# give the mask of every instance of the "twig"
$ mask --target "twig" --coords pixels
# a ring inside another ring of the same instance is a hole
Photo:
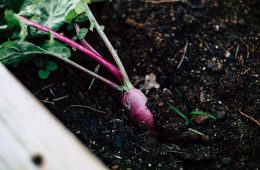
[[[247,44],[240,38],[239,38],[241,42],[245,45],[247,50],[247,54],[246,58],[249,58],[250,53],[249,52],[249,48]]]
[[[46,100],[40,100],[41,102],[50,104],[55,105],[54,102],[53,102]]]
[[[249,54],[250,56],[248,45],[246,45],[247,51],[247,57],[245,58],[249,58]]]
[[[77,105],[72,105],[69,107],[77,107],[90,109],[96,112],[97,112],[101,113],[106,114],[106,112],[99,110],[98,110],[94,108],[89,106]]]
[[[50,84],[40,89],[34,93],[34,95],[38,95],[41,91],[45,90],[52,86],[54,84]]]
[[[188,44],[188,40],[186,40],[186,42],[185,47],[184,47],[182,56],[180,61],[177,67],[177,69],[179,69],[181,65],[182,64],[187,51]]]
[[[244,113],[239,109],[240,114],[244,116],[248,119],[254,122],[259,126],[260,126],[260,121],[258,121],[252,117],[247,115],[247,114]]]
[[[92,79],[90,84],[88,88],[89,91],[93,85],[95,81],[95,77],[92,78],[94,79]],[[95,68],[95,73],[97,73],[99,71],[100,65],[99,63]]]
[[[212,55],[213,54],[214,54],[212,50],[210,48],[206,41],[204,41],[204,43],[206,47]]]
[[[239,48],[241,46],[238,45],[236,49],[235,56],[236,59],[238,54]]]
[[[51,88],[49,88],[50,93],[55,97],[56,96],[54,92],[53,92]]]
[[[69,95],[64,95],[66,96],[59,97],[52,100],[54,102],[60,101],[65,99],[69,97]]]
[[[140,147],[142,150],[148,153],[150,152],[146,149],[142,147]]]
[[[250,70],[252,69],[250,68],[249,68],[240,74],[243,74],[241,75],[245,74]]]
[[[188,128],[188,130],[199,135],[204,136],[205,134],[196,130],[192,128]]]
[[[167,152],[172,153],[185,154],[187,152],[177,151],[173,151],[175,150],[171,151],[167,151]]]

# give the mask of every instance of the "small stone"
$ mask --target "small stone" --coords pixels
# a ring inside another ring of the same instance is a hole
[[[165,104],[163,102],[159,102],[158,106],[163,106]]]
[[[225,57],[228,58],[230,57],[231,53],[228,51],[225,52]]]
[[[214,29],[215,31],[219,31],[219,27],[220,29],[219,25],[214,25]]]
[[[202,140],[207,142],[207,140],[208,142],[210,138],[209,135],[204,135],[202,138]]]
[[[164,37],[169,38],[170,36],[170,34],[166,34],[165,32]]]
[[[113,170],[116,170],[120,167],[118,165],[114,165],[110,168]]]

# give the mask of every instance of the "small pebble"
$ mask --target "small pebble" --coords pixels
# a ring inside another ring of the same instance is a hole
[[[225,57],[228,58],[230,57],[231,53],[228,51],[225,52]]]
[[[113,170],[116,170],[120,167],[118,165],[114,165],[110,168]]]
[[[215,31],[219,31],[219,27],[220,29],[219,25],[214,25],[214,29]]]

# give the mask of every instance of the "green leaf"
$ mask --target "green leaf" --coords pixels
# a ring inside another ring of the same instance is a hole
[[[47,64],[47,70],[52,71],[54,71],[58,69],[58,66],[55,62],[48,60],[46,64]]]
[[[185,120],[185,124],[188,125],[189,123],[189,121],[186,115],[180,111],[175,107],[173,105],[169,105],[170,109],[171,109],[179,115]]]
[[[80,38],[78,37],[80,36],[76,35],[72,37],[71,40],[76,41]]]
[[[73,9],[69,11],[67,15],[65,17],[66,21],[69,22],[70,22],[76,18],[77,16],[82,14],[83,12],[84,14],[85,8],[84,3],[81,1],[78,2],[78,3],[74,5]]]
[[[37,55],[41,54],[50,55],[60,58],[68,58],[70,55],[70,51],[67,47],[61,46],[57,46],[57,48],[55,51],[55,44],[52,48],[50,47],[46,48],[48,49],[44,49],[31,43],[25,41],[21,42],[17,41],[10,41],[6,42],[0,46],[0,62],[4,63],[3,64],[16,66],[18,64],[22,61],[31,57]]]
[[[201,136],[205,136],[205,134],[192,128],[188,128],[188,130]]]
[[[47,42],[42,45],[42,48],[50,53],[63,58],[69,58],[71,56],[71,52],[69,48],[64,44],[63,44],[58,41],[54,40],[53,43],[51,43]]]
[[[90,21],[90,25],[89,30],[92,31],[94,30],[95,24],[93,21],[89,20]]]
[[[10,29],[14,28],[15,26],[19,26],[20,28],[20,32],[19,34],[21,41],[25,41],[24,40],[28,34],[27,29],[27,25],[23,23],[25,22],[20,21],[20,19],[18,19],[16,15],[13,11],[9,10],[6,10],[5,13],[5,19],[7,22],[7,28]]]
[[[42,79],[47,79],[49,77],[50,73],[50,71],[49,70],[41,69],[39,70],[38,71],[38,76]]]
[[[65,17],[69,14],[71,10],[75,10],[75,8],[80,1],[81,0],[25,0],[25,1],[20,10],[20,15],[23,15],[31,18],[42,25],[49,27],[50,29],[57,30],[65,23]],[[34,34],[38,35],[42,35],[44,33],[40,32],[34,32]]]
[[[31,55],[40,54],[49,54],[48,52],[35,45],[25,41],[21,42],[17,41],[8,41],[6,42],[0,46],[0,62],[4,63],[3,64],[16,66],[18,64],[26,58],[33,56]]]
[[[84,39],[84,38],[86,35],[88,31],[88,29],[86,28],[81,28],[79,32],[79,35],[78,36],[80,40]]]
[[[74,4],[73,8],[68,13],[65,18],[67,22],[70,22],[74,20],[74,19],[78,22],[83,22],[87,20],[88,20],[88,16],[86,14],[86,10],[85,5],[88,4],[96,2],[100,2],[105,0],[80,0],[79,2],[75,3]],[[93,31],[93,25],[89,28],[91,28],[91,31]]]

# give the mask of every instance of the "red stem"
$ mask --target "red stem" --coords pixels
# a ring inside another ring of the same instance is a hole
[[[83,45],[84,46],[88,49],[95,53],[101,57],[103,58],[89,43],[83,38],[81,41],[81,42]],[[80,26],[77,24],[75,24],[75,29],[78,36],[80,31]]]
[[[48,32],[50,33],[57,39],[80,51],[97,61],[108,69],[122,84],[123,81],[124,83],[122,74],[114,65],[107,61],[103,58],[90,50],[70,39],[46,27],[28,19],[22,16],[18,16],[24,23],[35,28],[40,30],[44,32]]]
[[[107,84],[111,87],[117,90],[121,90],[120,86],[119,86],[111,81],[107,79],[102,77],[103,76],[100,76],[97,74],[89,70],[74,62],[68,59],[64,59],[63,61],[73,66],[86,73],[89,74],[94,77]]]

